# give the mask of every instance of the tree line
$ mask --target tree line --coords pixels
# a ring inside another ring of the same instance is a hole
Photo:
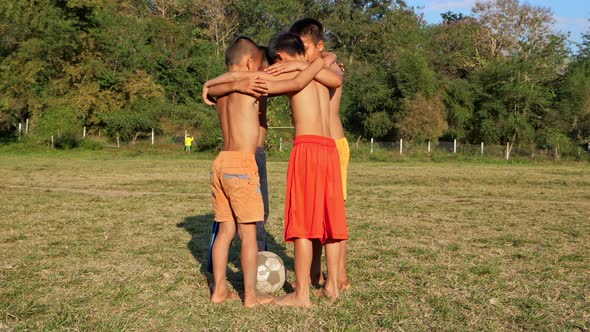
[[[342,112],[343,124],[350,135],[386,140],[401,138],[415,141],[457,139],[462,143],[523,144],[566,150],[590,141],[590,28],[575,54],[570,51],[566,35],[552,30],[555,18],[550,9],[512,0],[483,0],[475,3],[470,16],[446,11],[440,24],[429,24],[402,0],[239,0],[8,0],[0,2],[0,135],[6,138],[14,135],[17,124],[29,118],[36,136],[43,139],[60,129],[63,135],[78,133],[84,125],[92,132],[129,141],[154,128],[166,132],[192,127],[199,132],[199,148],[208,149],[220,146],[220,135],[215,114],[200,101],[201,84],[225,70],[223,62],[224,49],[237,34],[247,35],[262,44],[300,18],[313,17],[324,23],[328,40],[328,49],[335,52],[346,68]],[[285,100],[278,99],[269,104],[270,125],[289,125],[289,112]]]

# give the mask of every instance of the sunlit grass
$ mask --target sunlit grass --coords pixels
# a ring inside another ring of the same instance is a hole
[[[248,310],[238,302],[212,306],[204,271],[212,218],[208,180],[210,160],[197,160],[195,156],[162,156],[79,152],[0,155],[0,330],[222,330],[370,330],[535,330],[584,331],[590,329],[590,170],[587,164],[489,164],[446,162],[351,163],[349,180],[348,218],[351,236],[349,265],[353,286],[336,304],[314,297],[312,309],[265,307]],[[268,163],[271,197],[270,250],[283,255],[293,281],[293,248],[282,240],[286,162]],[[229,273],[230,284],[241,290],[238,246],[234,242]]]

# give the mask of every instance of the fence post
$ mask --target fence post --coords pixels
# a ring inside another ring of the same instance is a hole
[[[432,152],[431,151],[431,142],[432,141],[428,140],[428,153]]]
[[[29,132],[29,120],[27,117],[26,121],[25,130],[25,134],[28,134]]]
[[[280,137],[279,140],[279,151],[282,152],[282,137]]]
[[[403,155],[403,139],[400,139],[400,155]]]
[[[359,136],[356,142],[356,149],[358,152],[359,148],[359,144],[361,137],[362,136]],[[589,144],[589,152],[590,150],[590,142]]]
[[[453,154],[456,154],[457,142],[456,138],[455,140],[454,138],[453,147]]]
[[[374,149],[373,148],[374,139],[372,137],[371,139],[370,154],[373,154]]]
[[[52,134],[51,139],[51,148],[54,148],[54,137]]]
[[[509,160],[509,144],[511,143],[507,142],[506,147],[506,157],[505,155],[506,160]]]
[[[22,131],[22,124],[23,123],[19,122],[18,127],[18,139],[20,142]]]
[[[87,137],[86,136],[87,130],[86,131],[86,126],[84,126],[83,129],[83,138]]]
[[[118,134],[116,138],[117,142],[117,148],[120,148],[120,139]]]
[[[151,135],[151,144],[154,145],[155,141],[155,135],[154,128],[152,128]]]
[[[480,148],[481,152],[481,156],[483,156],[484,152],[484,142],[481,142],[481,150]]]
[[[188,135],[187,129],[186,131],[185,129],[184,138],[186,139]]]

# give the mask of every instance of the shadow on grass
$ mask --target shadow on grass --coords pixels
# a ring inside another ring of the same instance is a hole
[[[214,215],[210,213],[205,215],[191,216],[187,217],[181,222],[176,225],[179,228],[184,228],[191,236],[191,240],[187,243],[187,247],[200,267],[200,273],[207,278],[209,286],[213,280],[212,273],[208,272],[209,250],[214,219]],[[283,261],[287,270],[294,271],[294,260],[286,252],[286,248],[283,244],[277,243],[273,235],[269,233],[267,234],[268,250],[278,255]],[[237,272],[228,267],[227,272],[227,279],[231,286],[242,295],[243,292],[243,280],[241,271]],[[231,246],[228,259],[228,265],[232,265],[236,267],[240,267],[240,242],[237,233],[235,240]],[[292,292],[294,288],[286,281],[282,289],[286,292]]]

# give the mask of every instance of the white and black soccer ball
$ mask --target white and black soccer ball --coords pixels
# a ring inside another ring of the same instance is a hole
[[[258,254],[258,261],[257,280],[256,287],[259,292],[264,293],[273,293],[280,289],[284,284],[286,280],[286,271],[283,260],[279,256],[272,252],[266,251],[260,251]]]

